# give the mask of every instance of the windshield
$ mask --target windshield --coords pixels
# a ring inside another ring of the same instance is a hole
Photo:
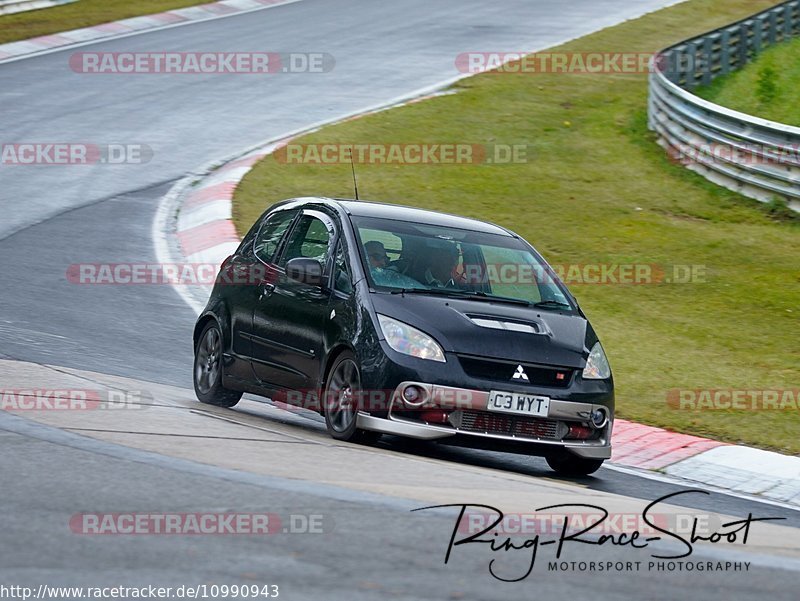
[[[359,240],[359,247],[372,286],[379,289],[435,294],[452,293],[452,295],[512,299],[533,304],[544,303],[544,308],[561,309],[573,309],[572,305],[545,266],[524,243],[513,237],[417,223],[376,218],[354,217],[353,221]]]

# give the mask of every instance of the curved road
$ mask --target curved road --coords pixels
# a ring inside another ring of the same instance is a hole
[[[150,229],[157,203],[175,181],[198,166],[286,132],[407,96],[458,76],[453,60],[461,51],[541,49],[675,2],[652,0],[508,0],[500,6],[483,0],[441,1],[303,0],[238,16],[92,44],[79,51],[223,51],[326,52],[337,60],[334,70],[321,74],[229,75],[85,75],[69,70],[71,48],[0,65],[0,143],[67,142],[145,144],[153,150],[152,160],[143,165],[43,166],[0,166],[0,357],[21,362],[0,362],[3,387],[62,385],[66,381],[147,389],[166,404],[140,416],[90,424],[98,418],[35,416],[37,423],[0,412],[0,479],[5,512],[0,581],[95,584],[205,581],[252,582],[272,578],[283,586],[283,598],[481,598],[584,592],[600,599],[641,598],[655,585],[661,598],[746,598],[769,591],[774,599],[796,599],[790,580],[798,576],[797,511],[724,495],[680,498],[677,504],[744,518],[749,513],[786,518],[776,534],[735,552],[755,562],[749,573],[644,574],[537,573],[512,590],[486,574],[486,556],[475,553],[457,565],[441,563],[453,516],[408,514],[408,509],[426,504],[496,499],[517,508],[544,505],[538,499],[585,502],[598,499],[631,512],[681,486],[608,469],[577,483],[554,481],[540,459],[388,441],[377,448],[343,447],[327,442],[318,419],[251,403],[233,413],[243,424],[198,416],[189,396],[193,313],[169,286],[79,286],[66,282],[67,267],[73,263],[155,262]],[[326,514],[336,525],[324,538],[285,535],[277,544],[235,537],[91,538],[64,529],[68,517],[82,511],[264,511]],[[580,548],[571,555],[579,559],[631,559],[630,550]],[[362,469],[372,480],[364,483],[354,473]],[[731,557],[713,548],[702,553]]]

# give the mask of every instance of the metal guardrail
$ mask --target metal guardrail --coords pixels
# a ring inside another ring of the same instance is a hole
[[[709,84],[716,78],[742,67],[767,47],[800,35],[800,0],[791,0],[736,23],[680,43],[665,50],[657,56],[650,78],[649,127],[658,133],[661,145],[665,147],[673,158],[718,184],[760,201],[768,201],[776,197],[786,199],[794,209],[800,211],[800,128],[771,121],[728,109],[702,99],[691,93],[697,86]]]

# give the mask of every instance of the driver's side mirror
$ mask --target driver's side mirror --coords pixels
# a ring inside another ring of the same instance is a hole
[[[286,274],[289,279],[312,286],[321,286],[323,281],[322,272],[323,271],[321,263],[315,259],[299,257],[288,260],[286,264]]]

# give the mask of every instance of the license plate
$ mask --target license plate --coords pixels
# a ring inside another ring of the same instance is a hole
[[[548,416],[550,398],[546,397],[521,393],[497,391],[490,391],[487,409],[490,411],[544,417]]]

